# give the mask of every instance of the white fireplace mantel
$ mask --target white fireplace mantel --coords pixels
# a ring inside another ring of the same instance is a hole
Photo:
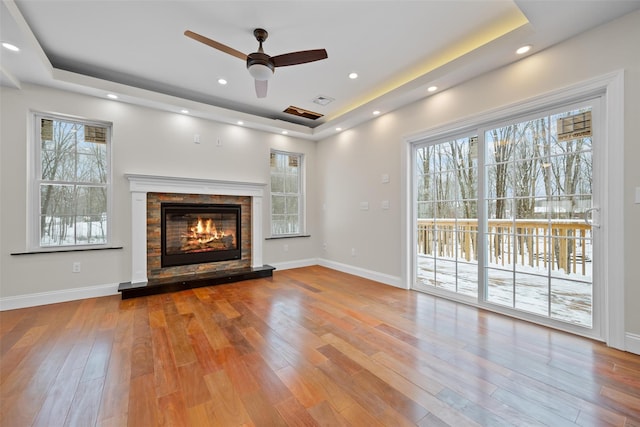
[[[266,184],[245,182],[228,181],[135,174],[124,174],[130,183],[132,218],[132,274],[131,283],[138,283],[147,282],[147,192],[170,193],[245,196],[250,196],[252,209],[251,216],[252,225],[251,242],[251,264],[254,268],[263,266],[262,255],[262,202]]]

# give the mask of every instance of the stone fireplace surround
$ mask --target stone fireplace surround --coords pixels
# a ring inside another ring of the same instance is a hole
[[[132,274],[130,282],[121,283],[119,287],[123,299],[132,297],[172,291],[187,288],[270,276],[274,267],[263,265],[262,258],[262,246],[263,236],[262,229],[263,215],[262,210],[265,184],[259,183],[228,181],[135,174],[124,174],[128,180],[131,197],[131,234]],[[166,193],[180,195],[243,196],[250,197],[251,217],[250,267],[228,271],[215,271],[211,273],[198,273],[168,277],[164,273],[160,279],[148,276],[148,242],[147,223],[148,219],[147,206],[148,193]]]

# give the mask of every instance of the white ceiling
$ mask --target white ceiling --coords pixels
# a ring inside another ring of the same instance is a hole
[[[430,95],[425,88],[435,85],[442,91],[475,76],[520,59],[514,52],[519,45],[533,44],[532,54],[588,29],[640,8],[640,0],[411,0],[291,1],[117,0],[2,0],[0,40],[20,46],[20,53],[0,49],[0,85],[18,87],[25,83],[34,83],[102,97],[113,91],[121,101],[178,112],[188,108],[189,114],[230,123],[244,120],[244,126],[275,132],[287,130],[291,135],[318,140],[334,132],[336,127],[348,128],[371,119],[374,109],[384,113]],[[253,81],[241,60],[183,36],[187,28],[247,54],[258,50],[253,30],[260,27],[270,32],[263,49],[272,56],[293,51],[326,48],[329,57],[322,61],[275,69],[266,98],[256,98]],[[314,121],[282,113],[290,104],[325,115]],[[312,101],[319,96],[335,99],[325,107]],[[355,81],[347,77],[352,71],[360,75]],[[219,77],[229,81],[225,86],[217,84]]]

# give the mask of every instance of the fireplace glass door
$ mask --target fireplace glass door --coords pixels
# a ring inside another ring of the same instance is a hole
[[[162,249],[161,263],[162,267],[185,265],[241,259],[241,205],[201,204],[185,204],[163,203],[161,207],[161,235]]]

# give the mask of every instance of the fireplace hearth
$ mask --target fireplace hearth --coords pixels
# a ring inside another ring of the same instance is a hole
[[[241,205],[161,203],[161,267],[166,267],[232,260],[241,259]]]

